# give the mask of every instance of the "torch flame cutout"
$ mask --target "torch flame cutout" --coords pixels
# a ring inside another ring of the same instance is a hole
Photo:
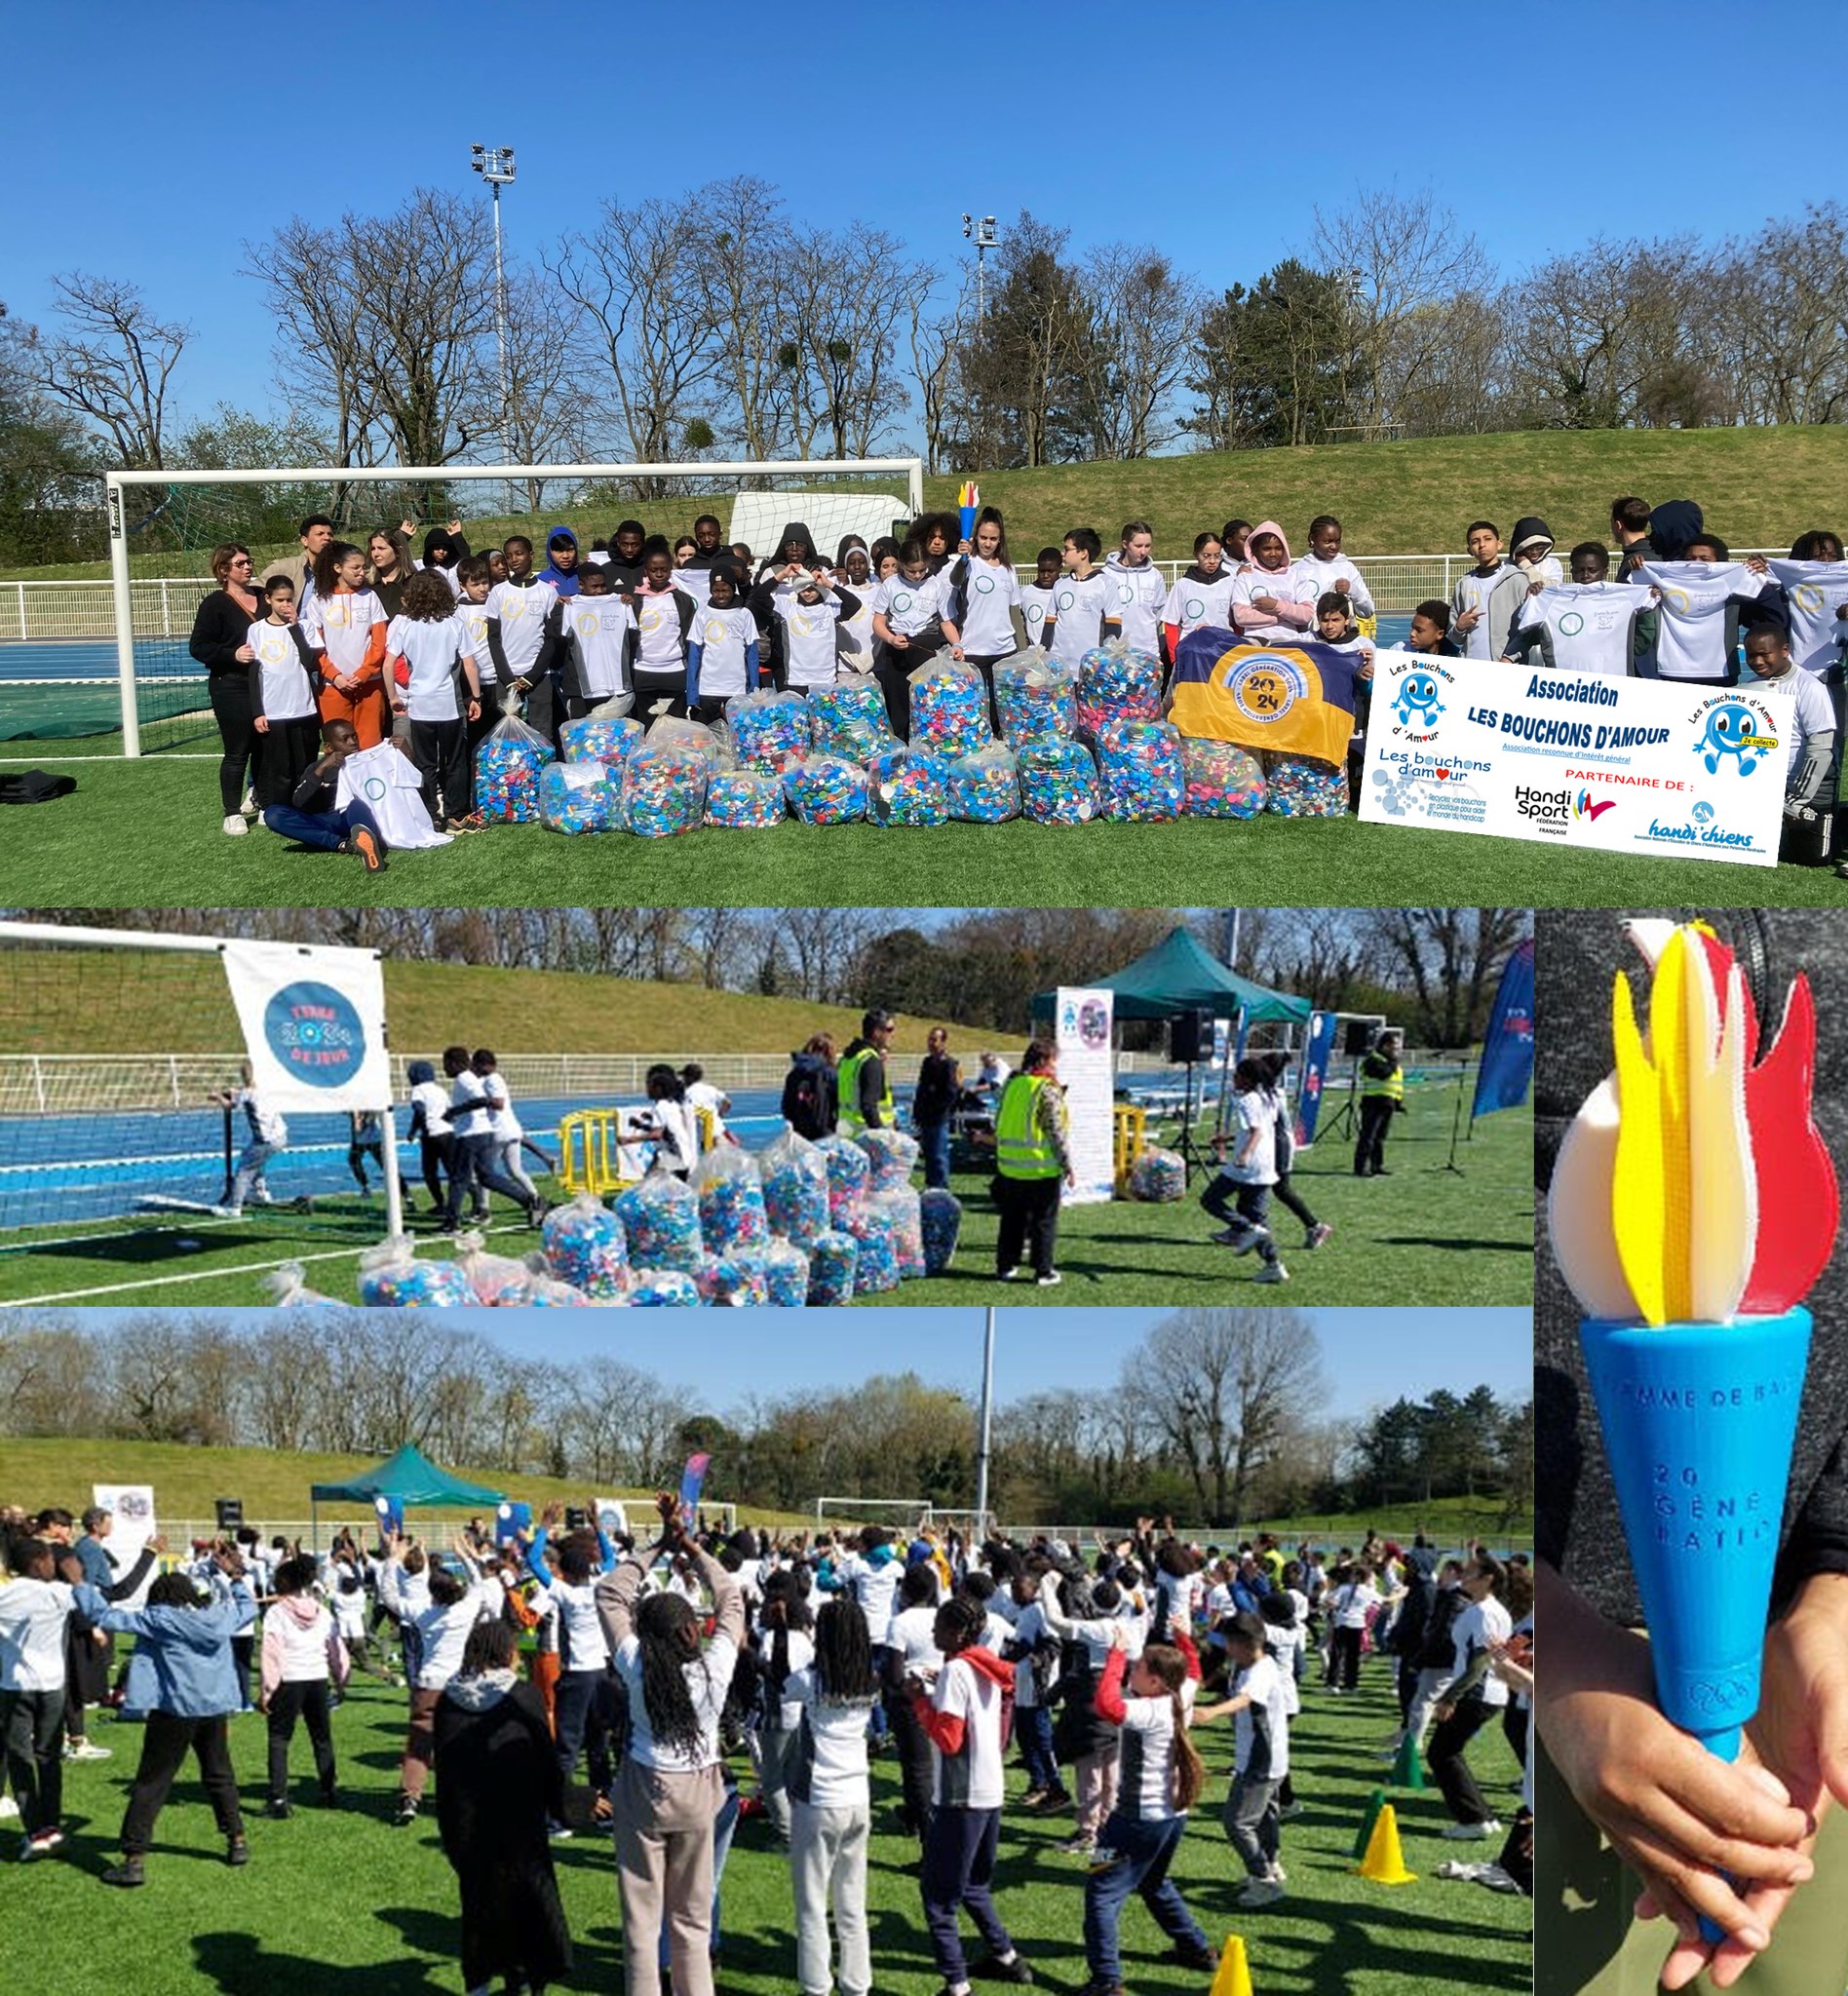
[[[1831,1252],[1839,1212],[1834,1168],[1811,1118],[1816,1021],[1807,979],[1795,978],[1776,1040],[1760,1060],[1758,1018],[1730,950],[1701,925],[1682,925],[1662,937],[1640,922],[1630,933],[1655,966],[1647,1035],[1638,1030],[1628,978],[1616,977],[1611,1013],[1617,1070],[1586,1100],[1562,1146],[1549,1200],[1555,1255],[1569,1286],[1590,1316],[1644,1324],[1729,1323],[1739,1315],[1780,1315],[1807,1294]]]

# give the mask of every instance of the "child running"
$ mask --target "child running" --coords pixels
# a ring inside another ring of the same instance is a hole
[[[1248,1881],[1236,1903],[1245,1908],[1259,1908],[1283,1898],[1288,1877],[1281,1862],[1279,1789],[1289,1770],[1289,1728],[1282,1672],[1267,1652],[1265,1625],[1257,1614],[1242,1610],[1222,1625],[1234,1676],[1231,1697],[1195,1711],[1196,1724],[1231,1715],[1235,1720],[1235,1773],[1222,1815],[1226,1833],[1247,1869]]]

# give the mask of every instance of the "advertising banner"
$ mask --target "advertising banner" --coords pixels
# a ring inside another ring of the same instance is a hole
[[[1776,864],[1792,716],[1789,696],[1753,681],[1731,687],[1592,674],[1378,650],[1360,810],[1366,820],[1507,836],[1611,851]]]
[[[1112,1044],[1113,993],[1107,989],[1059,987],[1057,994],[1056,1030],[1059,1080],[1064,1090],[1070,1132],[1069,1139],[1076,1183],[1063,1188],[1062,1204],[1098,1203],[1114,1198],[1114,1059]]]

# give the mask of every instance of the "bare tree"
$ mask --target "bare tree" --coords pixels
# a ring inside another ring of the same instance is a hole
[[[690,202],[701,220],[703,247],[694,263],[694,277],[730,393],[727,416],[747,458],[775,459],[789,431],[789,383],[781,357],[788,316],[789,258],[780,240],[787,228],[783,199],[772,185],[748,174],[697,189]]]
[[[1234,1524],[1246,1516],[1254,1479],[1278,1455],[1291,1431],[1319,1411],[1327,1394],[1315,1332],[1308,1320],[1292,1310],[1197,1309],[1180,1311],[1155,1326],[1124,1370],[1123,1393],[1136,1395],[1147,1418],[1178,1456],[1211,1521]]]
[[[73,271],[52,279],[62,333],[37,343],[41,386],[62,406],[97,427],[110,439],[123,468],[163,469],[169,384],[192,332],[183,323],[159,321],[135,286],[120,280]]]
[[[1081,280],[1092,321],[1090,336],[1081,349],[1098,455],[1121,460],[1149,456],[1179,435],[1182,425],[1173,400],[1186,374],[1203,309],[1201,288],[1157,249],[1145,246],[1107,245],[1093,250],[1081,264]]]
[[[546,266],[578,314],[574,353],[603,368],[602,388],[593,399],[602,416],[615,422],[621,451],[635,462],[668,462],[682,456],[687,422],[708,414],[720,365],[707,294],[696,274],[700,244],[691,203],[667,203],[652,198],[631,208],[607,200],[595,230],[567,235]],[[647,489],[640,496],[662,497],[659,489]]]
[[[1416,1029],[1426,1044],[1441,1047],[1467,1046],[1485,1027],[1490,980],[1496,977],[1516,943],[1531,931],[1531,911],[1521,908],[1480,907],[1409,907],[1378,910],[1377,932],[1404,969],[1417,1002]]]
[[[380,461],[389,451],[403,464],[447,465],[498,431],[501,411],[492,343],[494,276],[491,256],[473,205],[445,191],[419,188],[393,215],[378,217],[346,214],[334,228],[316,230],[293,219],[261,246],[246,247],[250,270],[264,285],[284,344],[285,374],[316,389],[336,421],[337,439],[360,462]]]
[[[899,239],[859,221],[839,233],[823,230],[793,231],[784,243],[787,326],[777,355],[789,379],[790,433],[799,457],[815,456],[818,440],[832,457],[870,455],[876,440],[906,402],[902,380],[896,369],[896,334],[913,300],[930,294],[938,274],[930,265],[908,259]]]
[[[1396,190],[1363,191],[1349,207],[1331,215],[1317,210],[1313,237],[1316,264],[1343,285],[1353,312],[1351,331],[1357,377],[1343,397],[1368,430],[1389,429],[1405,422],[1404,404],[1438,364],[1448,337],[1444,309],[1460,294],[1484,290],[1491,279],[1491,268],[1477,239],[1426,191],[1402,197]]]
[[[938,306],[929,292],[914,292],[906,301],[906,325],[912,378],[917,386],[917,410],[922,432],[927,468],[934,473],[944,469],[944,453],[956,397],[958,365],[973,314],[973,299],[966,286],[946,308]]]
[[[527,270],[508,278],[506,325],[507,365],[507,403],[503,434],[510,462],[528,464],[581,460],[587,453],[596,427],[591,411],[577,390],[577,370],[571,345],[575,312],[555,284]],[[546,480],[524,480],[525,505],[535,513],[545,506]]]
[[[1848,410],[1848,218],[1839,203],[1807,208],[1803,221],[1770,221],[1750,244],[1728,247],[1718,288],[1731,301],[1750,299],[1750,309],[1731,309],[1719,315],[1716,329],[1731,348],[1719,370],[1741,387],[1740,416],[1748,422],[1821,423],[1840,421]]]

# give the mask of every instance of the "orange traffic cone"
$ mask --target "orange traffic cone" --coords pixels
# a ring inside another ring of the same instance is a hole
[[[1395,1811],[1391,1803],[1382,1806],[1372,1830],[1366,1853],[1358,1867],[1361,1876],[1372,1882],[1388,1885],[1399,1885],[1413,1881],[1416,1875],[1407,1870],[1404,1863]]]
[[[1244,1939],[1236,1934],[1227,1938],[1209,1996],[1252,1996],[1252,1987],[1250,1976]]]
[[[1352,1846],[1351,1856],[1356,1864],[1364,1858],[1371,1838],[1376,1822],[1386,1800],[1384,1788],[1376,1787],[1371,1791]]]

